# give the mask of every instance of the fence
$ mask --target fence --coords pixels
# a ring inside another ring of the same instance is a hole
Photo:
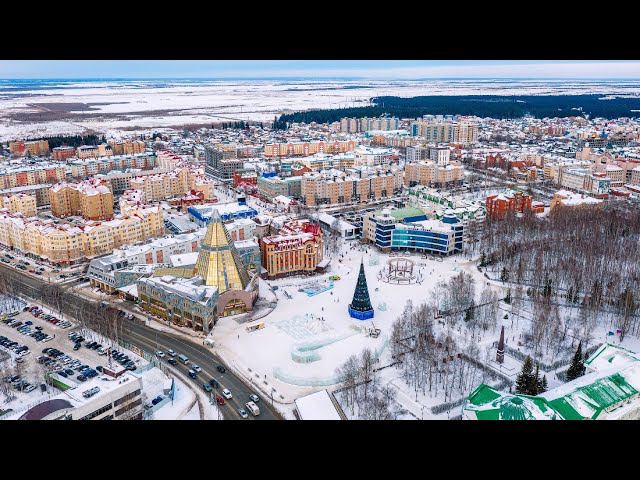
[[[568,357],[558,360],[550,364],[545,363],[534,359],[534,360],[540,367],[543,371],[547,372],[555,370],[565,365],[568,365],[571,361],[572,356],[568,356]],[[515,358],[520,361],[524,361],[529,355],[506,345],[505,346],[505,353]],[[597,350],[603,344],[597,344],[585,350],[585,355],[587,358]],[[493,341],[492,347],[497,348],[497,341]]]

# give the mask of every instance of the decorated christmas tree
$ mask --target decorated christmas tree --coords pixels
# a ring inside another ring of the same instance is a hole
[[[363,262],[362,260],[353,299],[348,308],[349,313],[351,317],[361,320],[373,318],[374,311],[370,300]]]

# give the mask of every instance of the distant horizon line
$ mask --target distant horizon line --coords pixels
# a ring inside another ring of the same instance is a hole
[[[288,76],[266,77],[177,77],[56,77],[16,78],[0,78],[0,81],[111,81],[150,81],[189,80],[212,81],[254,80],[263,80],[267,81],[280,80],[284,81],[291,80],[305,80],[309,81],[336,80],[367,81],[408,81],[451,80],[479,80],[502,81],[516,80],[527,81],[583,81],[587,82],[598,81],[627,81],[631,80],[640,82],[640,78],[634,77],[619,77],[615,78],[607,77],[600,78],[592,77],[587,78],[581,77],[447,77],[397,78],[338,76]]]

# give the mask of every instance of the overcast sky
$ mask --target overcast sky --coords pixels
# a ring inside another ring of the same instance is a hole
[[[345,77],[380,79],[461,78],[547,78],[608,79],[623,78],[640,80],[640,62],[634,61],[420,61],[373,60],[361,61],[304,60],[248,61],[175,61],[171,60],[159,61],[68,61],[0,61],[0,78],[8,79],[31,78],[191,78],[262,78],[295,77],[318,78]]]

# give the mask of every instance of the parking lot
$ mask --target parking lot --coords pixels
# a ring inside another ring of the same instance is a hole
[[[1,364],[3,391],[9,392],[8,399],[6,394],[1,410],[6,412],[9,408],[16,410],[41,399],[43,395],[58,391],[45,382],[46,375],[50,374],[52,378],[64,379],[65,384],[77,385],[100,373],[101,367],[106,366],[108,362],[108,353],[111,349],[113,367],[117,364],[134,371],[146,362],[132,353],[123,350],[94,332],[84,330],[69,322],[69,326],[60,319],[49,315],[35,310],[34,314],[30,311],[22,311],[12,314],[0,322],[0,349],[10,357]],[[83,337],[80,342],[74,341],[78,335]]]

